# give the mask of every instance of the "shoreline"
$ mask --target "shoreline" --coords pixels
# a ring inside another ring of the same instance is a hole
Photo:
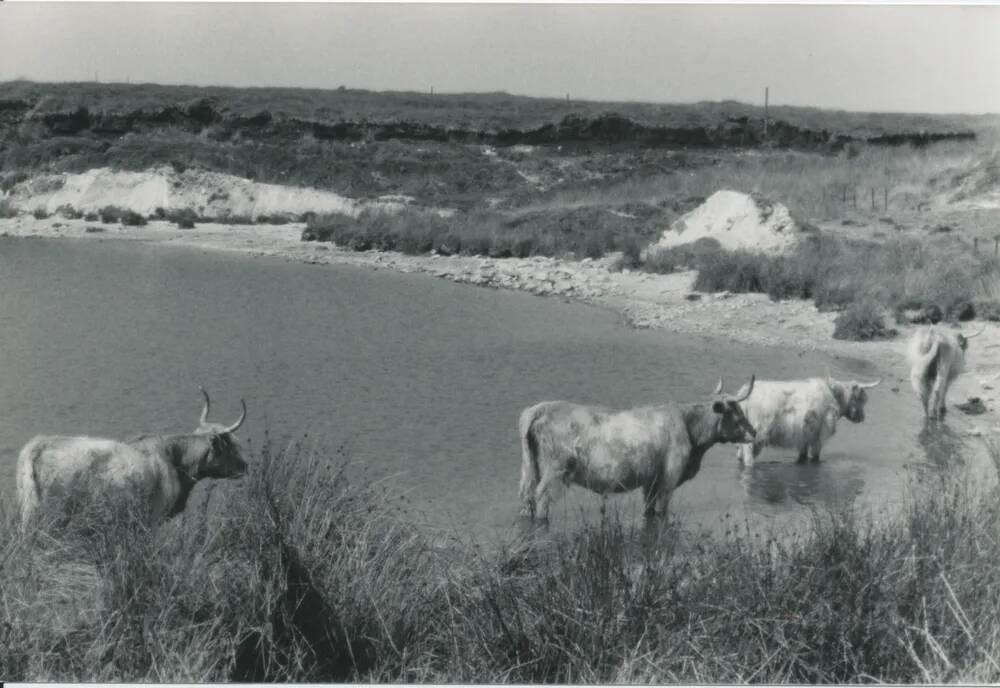
[[[825,353],[863,370],[865,376],[884,377],[883,388],[917,405],[917,399],[910,386],[905,360],[906,341],[919,326],[897,324],[900,334],[895,339],[875,342],[850,342],[832,339],[834,312],[820,313],[810,301],[773,301],[765,294],[694,293],[692,287],[694,271],[664,275],[613,269],[613,259],[566,260],[543,257],[498,259],[470,256],[414,256],[393,252],[343,250],[327,243],[301,242],[302,222],[279,225],[238,225],[200,223],[193,229],[180,229],[168,221],[151,221],[143,227],[108,225],[55,216],[43,219],[24,215],[0,220],[0,236],[136,241],[204,250],[241,253],[250,257],[275,257],[309,264],[344,265],[420,274],[474,286],[517,290],[605,307],[619,314],[628,327],[712,337],[737,342]],[[1000,395],[1000,341],[1000,324],[988,322],[983,337],[970,345],[965,372],[953,383],[949,396],[950,406],[980,396],[989,411],[979,416],[969,416],[951,408],[947,419],[961,434],[972,438],[1000,435],[1000,423],[994,414]],[[100,227],[102,231],[88,232],[87,227]]]

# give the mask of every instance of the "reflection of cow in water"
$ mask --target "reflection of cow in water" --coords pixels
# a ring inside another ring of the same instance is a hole
[[[777,461],[764,463],[750,469],[741,467],[739,475],[740,484],[752,503],[769,505],[773,508],[784,509],[791,505],[817,506],[822,505],[836,507],[850,504],[865,488],[865,468],[852,462],[835,463],[819,462],[802,466],[795,463]]]
[[[744,403],[744,409],[748,418],[757,431],[757,436],[751,444],[740,445],[737,449],[737,456],[744,465],[751,466],[764,446],[774,446],[798,450],[798,462],[804,462],[810,458],[815,462],[819,460],[823,444],[835,433],[838,419],[844,417],[857,424],[864,420],[867,391],[881,382],[838,381],[829,377],[787,381],[756,381],[753,397]]]
[[[556,401],[541,402],[524,410],[520,415],[519,430],[523,449],[520,492],[523,504],[522,515],[534,518],[537,512],[542,520],[547,520],[551,491],[562,483],[580,485],[600,494],[619,493],[643,487],[646,517],[666,512],[671,494],[679,485],[695,476],[705,453],[717,442],[744,442],[756,434],[739,404],[747,399],[755,388],[753,376],[742,394],[703,403],[682,404],[672,403],[621,410]],[[714,393],[722,395],[722,380]]]
[[[966,336],[960,333],[953,333],[933,326],[916,331],[910,340],[907,355],[910,366],[910,377],[912,386],[920,398],[925,417],[931,419],[946,416],[946,398],[949,387],[964,369],[966,351],[968,346],[968,340],[982,333],[985,329],[985,323],[982,328],[974,334]]]

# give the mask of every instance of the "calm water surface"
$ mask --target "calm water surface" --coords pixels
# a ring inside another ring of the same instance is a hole
[[[819,355],[733,344],[705,338],[626,329],[610,311],[520,293],[471,288],[417,275],[293,263],[118,242],[0,239],[0,476],[7,499],[12,492],[15,457],[21,446],[37,432],[121,436],[141,431],[185,431],[195,427],[201,404],[199,384],[213,393],[213,419],[229,422],[238,415],[240,397],[246,400],[250,415],[241,436],[258,446],[266,429],[275,437],[308,438],[335,456],[338,449],[372,474],[390,476],[425,523],[487,539],[510,528],[516,517],[520,451],[515,422],[521,408],[543,399],[564,399],[621,406],[704,399],[721,373],[731,389],[749,376],[786,378],[822,373],[828,364],[837,376],[873,374]],[[927,462],[918,440],[919,416],[916,402],[883,386],[872,393],[865,424],[842,422],[820,465],[798,466],[791,452],[766,450],[751,471],[740,471],[732,446],[719,445],[706,456],[700,474],[676,493],[670,509],[687,523],[714,528],[729,516],[779,524],[807,514],[810,506],[859,499],[874,506],[899,497],[910,465]],[[594,515],[601,499],[576,488],[553,508],[554,526]],[[627,517],[638,517],[639,493],[613,499]]]

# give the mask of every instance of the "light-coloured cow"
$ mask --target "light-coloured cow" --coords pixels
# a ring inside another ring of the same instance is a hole
[[[102,488],[123,489],[148,502],[150,524],[157,524],[183,510],[195,484],[203,478],[236,478],[246,473],[247,466],[234,433],[246,419],[246,406],[241,400],[242,414],[230,427],[207,422],[208,393],[199,428],[192,434],[168,435],[142,435],[125,442],[111,439],[83,436],[36,436],[26,444],[19,454],[16,471],[16,481],[22,528],[26,528],[38,507],[54,491],[65,490],[88,480]]]
[[[968,340],[982,333],[985,329],[985,323],[979,331],[968,336],[933,326],[917,330],[910,339],[906,358],[910,364],[910,377],[912,386],[920,398],[925,417],[932,419],[946,415],[946,397],[950,385],[964,369]]]
[[[753,397],[744,403],[744,411],[757,432],[754,442],[741,445],[737,448],[737,456],[745,466],[750,466],[765,446],[774,446],[798,450],[798,462],[806,462],[810,457],[814,462],[819,460],[823,444],[835,433],[838,419],[842,416],[855,423],[864,422],[867,390],[878,385],[881,379],[874,382],[838,381],[828,376],[824,378],[784,381],[759,380],[755,383]]]
[[[666,512],[673,491],[698,473],[703,455],[717,442],[744,442],[756,433],[739,406],[754,390],[753,376],[742,395],[707,402],[683,404],[673,403],[622,410],[557,401],[542,402],[526,409],[519,416],[519,431],[522,443],[522,462],[520,488],[523,516],[547,520],[553,489],[562,485],[579,485],[599,494],[618,493],[643,488],[646,516]],[[715,393],[722,395],[722,380]]]

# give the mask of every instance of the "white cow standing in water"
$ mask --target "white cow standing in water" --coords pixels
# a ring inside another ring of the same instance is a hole
[[[242,476],[247,470],[235,432],[246,419],[246,406],[241,400],[242,414],[230,427],[208,422],[209,396],[202,390],[206,401],[199,426],[194,433],[185,435],[142,435],[126,442],[87,436],[36,436],[26,444],[19,454],[16,471],[16,482],[22,529],[26,528],[37,509],[53,491],[65,490],[88,480],[99,488],[123,489],[148,502],[150,524],[157,524],[183,510],[195,484],[203,478],[232,478]]]
[[[920,398],[925,417],[929,419],[942,418],[946,415],[946,398],[949,387],[964,369],[965,359],[969,339],[979,335],[985,330],[985,325],[977,332],[967,336],[960,333],[953,333],[934,326],[917,330],[912,336],[908,346],[907,357],[910,364],[910,377],[912,386]]]
[[[824,378],[783,381],[760,380],[755,383],[753,397],[744,404],[745,413],[757,431],[754,441],[737,447],[737,456],[744,465],[750,466],[765,446],[798,449],[798,462],[819,461],[823,444],[835,434],[838,419],[843,416],[854,423],[864,422],[867,391],[882,382],[838,381],[829,376]]]
[[[646,516],[666,512],[673,491],[698,473],[703,455],[717,442],[744,442],[756,433],[740,406],[756,388],[752,379],[741,395],[706,402],[684,404],[672,403],[621,410],[559,401],[542,402],[526,409],[520,414],[519,429],[522,445],[520,493],[523,504],[522,515],[547,521],[552,490],[562,484],[577,484],[600,494],[619,493],[643,488]],[[721,379],[714,394],[722,395]]]

